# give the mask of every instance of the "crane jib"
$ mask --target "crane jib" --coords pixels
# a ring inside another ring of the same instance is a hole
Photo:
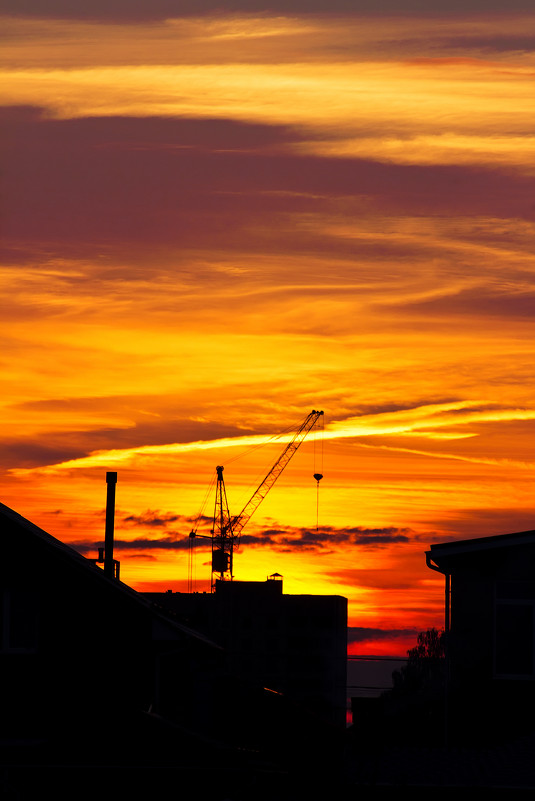
[[[325,412],[313,410],[307,416],[242,510],[240,514],[231,518],[229,512],[223,475],[224,468],[220,466],[216,467],[217,478],[215,508],[214,513],[214,527],[212,531],[212,574],[218,573],[221,579],[225,579],[227,573],[232,580],[233,552],[239,545],[239,538],[243,529],[287,465],[307,435]],[[318,482],[323,474],[315,473],[314,477]]]

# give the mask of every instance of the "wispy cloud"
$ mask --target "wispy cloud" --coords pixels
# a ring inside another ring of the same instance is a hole
[[[493,407],[476,401],[466,401],[431,405],[375,414],[352,417],[327,423],[322,436],[325,440],[356,439],[386,436],[410,437],[417,436],[432,440],[457,439],[476,436],[477,432],[463,432],[461,427],[477,424],[524,420],[535,420],[535,410]],[[149,457],[171,457],[178,454],[235,448],[243,449],[265,444],[269,440],[283,444],[291,441],[292,433],[273,438],[262,435],[251,435],[158,445],[147,445],[133,448],[102,450],[96,451],[85,457],[61,462],[36,469],[44,472],[101,467],[140,462]],[[429,453],[438,458],[456,458],[490,464],[499,462],[499,460]],[[12,469],[15,475],[26,475],[32,469]],[[403,448],[408,451],[419,452],[413,449]],[[454,429],[449,432],[442,429]]]

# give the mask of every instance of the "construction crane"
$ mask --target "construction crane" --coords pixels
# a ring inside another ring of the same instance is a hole
[[[323,411],[312,410],[304,420],[242,510],[238,515],[231,517],[229,510],[223,474],[224,466],[216,466],[216,491],[213,524],[210,537],[212,541],[212,578],[216,575],[222,580],[233,580],[233,556],[239,545],[241,532],[304,440],[307,435],[323,415]],[[191,546],[195,537],[208,535],[198,535],[193,529],[189,536]],[[318,484],[322,477],[321,473],[313,473]],[[212,579],[212,590],[216,584]]]

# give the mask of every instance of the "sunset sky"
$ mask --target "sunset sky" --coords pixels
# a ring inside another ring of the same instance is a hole
[[[235,563],[236,579],[261,580],[278,571],[288,593],[333,593],[347,596],[354,652],[405,653],[418,631],[443,622],[443,579],[426,568],[424,553],[433,542],[535,529],[534,471],[535,379],[535,14],[532,1],[384,0],[185,2],[168,0],[1,0],[1,52],[2,381],[1,501],[92,558],[104,539],[105,471],[118,471],[116,537],[123,581],[139,590],[187,590],[188,533],[202,508],[210,516],[214,499],[208,492],[217,464],[223,464],[231,512],[238,513],[284,447],[284,437],[256,447],[321,408],[325,411],[324,439],[311,433],[246,527]],[[200,543],[196,558],[197,590],[209,589],[208,553]],[[323,458],[318,502],[313,476]]]

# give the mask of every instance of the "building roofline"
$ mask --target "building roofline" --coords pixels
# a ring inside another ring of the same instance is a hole
[[[527,531],[462,540],[456,540],[451,542],[432,544],[426,554],[426,558],[428,565],[432,568],[431,561],[440,567],[439,563],[442,558],[447,559],[454,557],[459,557],[467,554],[512,547],[528,544],[535,544],[535,530],[529,530]]]
[[[108,577],[94,562],[78,553],[75,549],[59,540],[4,504],[0,503],[0,518],[6,518],[16,525],[23,529],[50,548],[55,550],[60,557],[70,562],[76,569],[84,571],[93,581],[101,582],[115,592],[127,597],[132,603],[136,604],[182,633],[198,639],[215,648],[220,648],[215,643],[201,633],[182,624],[171,615],[128,585],[115,578]]]

